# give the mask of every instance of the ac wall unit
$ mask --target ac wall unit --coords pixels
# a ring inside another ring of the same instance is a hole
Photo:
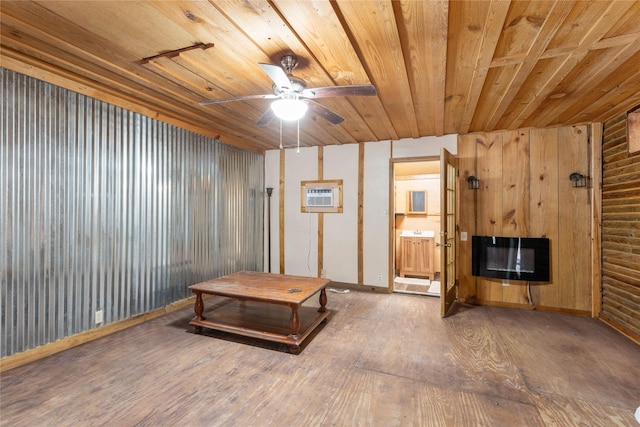
[[[333,188],[313,188],[311,187],[306,189],[306,207],[333,207],[334,205]]]
[[[342,191],[343,188],[342,179],[336,180],[327,180],[301,181],[301,212],[306,213],[342,213],[343,198]]]

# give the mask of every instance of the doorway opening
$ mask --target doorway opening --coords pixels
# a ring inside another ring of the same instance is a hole
[[[440,223],[441,211],[440,159],[438,156],[418,159],[393,159],[393,201],[394,214],[393,237],[394,243],[393,292],[414,294],[440,297],[440,250],[435,246],[440,240],[441,227]]]

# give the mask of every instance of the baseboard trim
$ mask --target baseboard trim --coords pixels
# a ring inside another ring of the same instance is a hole
[[[195,297],[191,297],[177,301],[164,307],[86,331],[67,337],[18,353],[0,359],[0,373],[52,355],[85,343],[114,333],[172,312],[194,304]]]
[[[495,301],[472,298],[464,298],[459,301],[474,305],[491,306],[507,308],[513,308],[517,309],[538,311],[545,312],[551,312],[575,315],[578,316],[584,316],[591,317],[591,312],[587,310],[570,309],[553,307],[513,303]]]

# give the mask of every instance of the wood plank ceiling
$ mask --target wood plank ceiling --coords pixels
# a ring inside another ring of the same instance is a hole
[[[279,148],[280,122],[276,119],[267,126],[255,125],[272,100],[258,99],[203,106],[198,101],[217,98],[272,93],[270,80],[257,63],[279,64],[282,54],[295,53],[302,64],[293,72],[311,87],[373,83],[379,94],[374,97],[340,97],[319,99],[321,103],[347,119],[336,126],[309,112],[300,122],[300,144],[306,146],[338,144],[531,127],[545,127],[607,120],[640,104],[640,2],[634,1],[368,1],[256,1],[187,0],[183,1],[1,1],[2,66],[215,137],[232,144],[259,151]],[[285,147],[295,139],[296,126],[284,123]]]

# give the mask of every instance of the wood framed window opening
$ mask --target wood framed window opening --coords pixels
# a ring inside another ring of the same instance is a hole
[[[306,213],[343,213],[343,179],[337,180],[325,180],[301,181],[301,212]],[[324,202],[330,199],[331,201],[330,205]],[[318,194],[318,198],[314,197]],[[320,200],[320,202],[315,201]]]

